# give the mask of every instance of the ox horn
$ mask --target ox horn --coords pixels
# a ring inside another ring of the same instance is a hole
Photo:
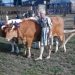
[[[14,28],[15,30],[15,28],[14,24],[11,29],[11,32]]]
[[[4,25],[0,27],[2,28],[1,29],[3,30],[6,26]]]

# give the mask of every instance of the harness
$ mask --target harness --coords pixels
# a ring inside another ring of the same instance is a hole
[[[48,21],[47,17],[46,19],[41,19],[41,22],[40,20],[41,23],[40,22],[41,26],[42,28],[49,27]]]
[[[15,25],[16,29],[17,28],[20,26],[18,22],[17,24],[16,22],[12,25]]]
[[[10,24],[11,26],[14,25],[16,29],[17,28],[20,26],[20,23],[15,22],[14,24],[13,22]]]

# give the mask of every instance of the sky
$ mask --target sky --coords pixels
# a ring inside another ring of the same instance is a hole
[[[14,0],[2,0],[3,4],[4,2],[6,6],[13,6],[13,4],[9,4],[10,2],[13,3]],[[27,0],[23,0],[21,1],[25,1]]]
[[[4,4],[5,3],[9,3],[14,1],[12,0],[2,0]],[[71,2],[75,2],[75,0],[71,0]],[[27,0],[23,0],[21,1],[25,1]]]
[[[14,1],[12,0],[2,0],[4,4],[5,3],[9,3]],[[24,1],[26,0],[21,0]]]

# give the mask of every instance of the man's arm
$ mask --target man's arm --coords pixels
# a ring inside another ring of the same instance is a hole
[[[50,18],[48,16],[48,24],[50,29],[52,29],[52,23]]]
[[[53,36],[52,35],[52,23],[50,18],[48,16],[48,20],[49,28],[49,37]]]

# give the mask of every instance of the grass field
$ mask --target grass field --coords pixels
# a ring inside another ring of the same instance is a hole
[[[10,43],[9,43],[2,38],[0,38],[0,75],[75,75],[75,39],[74,39],[75,37],[74,37],[68,42],[67,47],[67,52],[65,53],[64,54],[63,49],[58,49],[60,50],[56,53],[53,53],[52,51],[51,58],[52,59],[46,60],[45,58],[47,55],[48,51],[46,50],[44,51],[43,60],[36,61],[33,59],[37,58],[38,55],[39,57],[39,49],[33,49],[32,47],[32,57],[33,58],[29,59],[23,56],[24,50],[21,46],[21,48],[20,52],[21,52],[18,56],[15,54],[11,54],[10,51],[11,50]]]
[[[30,59],[25,57],[24,54],[24,49],[21,45],[20,48],[20,53],[19,55],[13,54],[10,53],[11,47],[10,48],[10,43],[5,40],[4,38],[0,37],[0,75],[75,75],[75,37],[71,38],[71,40],[67,43],[66,47],[67,45],[67,52],[65,53],[64,54],[63,49],[58,49],[60,50],[56,53],[52,52],[51,57],[49,60],[45,59],[46,55],[47,57],[48,52],[49,51],[45,50],[43,56],[43,60],[35,61],[34,59],[38,57],[39,55],[40,50],[38,49],[33,49],[33,47],[31,51],[32,53],[32,58]]]

